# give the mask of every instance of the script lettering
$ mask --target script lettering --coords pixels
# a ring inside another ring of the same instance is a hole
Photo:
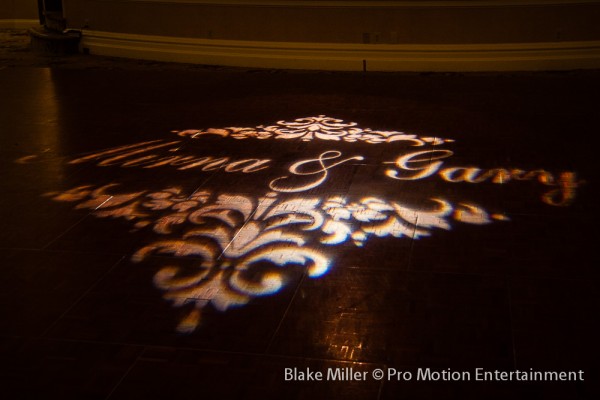
[[[327,179],[328,175],[328,170],[334,167],[352,160],[362,160],[365,158],[361,156],[355,156],[340,160],[331,164],[326,165],[325,161],[338,159],[343,154],[339,151],[333,150],[324,152],[316,159],[311,159],[300,161],[295,163],[289,168],[289,172],[297,176],[306,176],[317,175],[317,177],[314,181],[304,184],[288,186],[282,185],[279,183],[282,181],[289,181],[290,177],[288,175],[278,178],[277,178],[270,182],[269,187],[273,190],[280,192],[285,192],[289,193],[305,191],[317,187]],[[316,163],[320,166],[313,170],[303,171],[303,165]]]
[[[416,180],[428,177],[437,172],[443,163],[442,161],[433,161],[449,157],[453,155],[453,152],[449,150],[427,150],[425,151],[413,152],[400,157],[394,162],[391,162],[398,168],[405,171],[418,171],[412,175],[406,176],[400,176],[399,172],[397,169],[389,168],[385,173],[388,177],[399,180]]]

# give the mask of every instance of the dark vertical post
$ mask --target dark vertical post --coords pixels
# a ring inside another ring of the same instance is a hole
[[[40,25],[44,25],[45,24],[44,5],[44,0],[37,0],[38,6],[38,14]]]

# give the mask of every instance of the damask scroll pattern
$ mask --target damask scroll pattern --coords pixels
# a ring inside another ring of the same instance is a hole
[[[369,128],[359,128],[355,122],[346,122],[340,119],[320,115],[315,117],[298,118],[291,122],[280,120],[274,125],[265,126],[260,125],[253,128],[247,127],[230,127],[218,129],[212,128],[205,130],[194,130],[172,131],[180,136],[187,136],[195,138],[205,135],[215,135],[237,139],[247,139],[251,138],[260,139],[297,139],[303,141],[311,141],[316,139],[329,141],[362,142],[371,144],[401,142],[408,142],[411,146],[440,145],[454,140],[427,136],[420,137],[414,134],[409,134],[398,131],[391,131],[373,130]]]
[[[396,202],[374,197],[367,197],[354,201],[338,196],[323,198],[311,196],[288,198],[272,192],[258,198],[245,195],[199,191],[186,195],[181,188],[172,187],[157,191],[139,191],[119,194],[116,183],[99,187],[81,186],[66,191],[46,194],[56,201],[77,203],[75,209],[89,209],[97,217],[123,218],[132,222],[134,229],[151,229],[160,239],[139,249],[132,257],[133,262],[140,262],[152,255],[165,255],[197,259],[197,266],[192,272],[174,265],[165,266],[155,274],[154,283],[175,306],[193,305],[192,310],[176,329],[184,334],[194,331],[200,323],[201,310],[209,304],[221,311],[248,303],[253,297],[274,294],[285,285],[287,277],[286,270],[293,266],[306,268],[308,276],[315,278],[324,275],[332,266],[332,259],[327,253],[327,247],[349,242],[360,247],[371,237],[406,237],[418,239],[429,235],[434,228],[449,230],[451,220],[472,224],[486,224],[492,221],[507,219],[503,215],[489,214],[479,206],[467,203],[453,204],[441,198],[431,199],[429,209],[415,209]]]

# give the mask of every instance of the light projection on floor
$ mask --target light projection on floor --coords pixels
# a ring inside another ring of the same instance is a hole
[[[222,311],[230,307],[247,303],[251,297],[276,293],[285,282],[284,268],[289,264],[298,264],[307,268],[308,277],[318,277],[324,275],[330,267],[331,258],[325,247],[349,242],[360,248],[369,237],[404,237],[416,239],[430,235],[433,228],[450,230],[451,220],[471,224],[486,224],[494,220],[506,220],[505,215],[488,213],[474,204],[462,203],[454,205],[442,199],[431,199],[426,209],[413,209],[395,201],[387,201],[374,197],[366,197],[356,202],[349,202],[339,196],[325,198],[313,197],[296,197],[290,200],[282,200],[278,193],[271,192],[260,198],[230,194],[216,194],[205,190],[187,195],[177,188],[167,188],[161,191],[128,193],[118,192],[118,185],[108,185],[100,187],[83,186],[61,193],[48,194],[56,201],[78,202],[77,209],[91,209],[97,217],[127,218],[139,229],[149,226],[156,234],[177,237],[157,241],[138,250],[131,258],[138,263],[152,254],[200,258],[197,274],[179,277],[179,268],[171,266],[165,267],[156,274],[154,282],[177,307],[194,301],[196,308],[181,324],[177,330],[184,332],[194,330],[199,323],[200,309],[209,304]],[[258,262],[267,262],[279,268],[264,270],[257,275],[252,269]]]
[[[447,142],[453,142],[453,139],[444,139],[428,136],[424,137],[397,131],[385,131],[359,128],[355,122],[348,122],[323,115],[313,117],[299,118],[292,122],[278,121],[276,125],[264,126],[260,125],[254,128],[244,127],[231,127],[218,129],[212,128],[205,130],[196,130],[192,129],[181,131],[172,131],[180,136],[189,136],[193,138],[197,138],[203,135],[216,135],[238,139],[254,138],[259,139],[298,139],[302,141],[311,141],[315,139],[334,141],[356,142],[360,141],[372,144],[404,141],[416,146],[421,146],[428,144],[438,145]]]
[[[272,295],[280,291],[291,279],[290,271],[303,267],[310,278],[323,277],[335,264],[335,246],[363,247],[369,240],[385,238],[420,239],[429,236],[436,230],[450,230],[454,223],[481,225],[510,220],[504,212],[490,212],[472,201],[450,201],[440,196],[422,198],[416,206],[403,200],[401,191],[393,195],[373,193],[356,196],[328,190],[328,185],[341,169],[381,164],[382,179],[391,182],[436,179],[449,183],[485,183],[504,184],[521,181],[536,181],[548,189],[541,196],[542,202],[552,206],[566,206],[574,200],[579,181],[574,172],[553,173],[540,169],[458,167],[444,164],[455,153],[441,147],[454,141],[435,137],[421,137],[396,131],[376,131],[322,115],[251,128],[232,127],[219,129],[173,131],[177,139],[146,141],[95,152],[72,159],[69,164],[90,163],[99,167],[146,169],[166,168],[182,171],[195,171],[199,174],[240,174],[254,185],[253,193],[211,188],[210,183],[187,191],[176,185],[131,190],[123,183],[81,185],[69,190],[45,194],[54,201],[75,203],[75,209],[88,211],[99,218],[121,218],[131,222],[133,230],[147,230],[157,235],[156,240],[141,247],[131,256],[134,262],[141,263],[153,256],[163,256],[166,264],[154,275],[154,284],[173,305],[190,311],[177,328],[178,333],[191,333],[201,325],[203,308],[210,306],[219,311],[246,304],[257,296]],[[298,158],[281,162],[271,158],[218,156],[194,153],[205,148],[189,145],[208,137],[219,140],[274,139],[279,147],[289,143],[321,141],[317,151],[306,148]],[[365,144],[394,146],[394,158],[375,159],[364,149]],[[193,269],[176,264],[178,259],[196,261]],[[339,148],[330,148],[337,143],[346,144]]]

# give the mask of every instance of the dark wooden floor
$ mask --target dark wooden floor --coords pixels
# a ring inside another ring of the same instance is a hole
[[[0,71],[0,228],[1,389],[6,398],[113,399],[307,399],[496,399],[519,398],[578,399],[597,398],[598,314],[598,146],[600,73],[584,72],[498,75],[419,75],[320,73],[226,70],[122,69],[6,67]],[[476,367],[489,371],[582,371],[583,381],[535,382],[476,382]],[[288,369],[328,373],[336,368],[352,368],[366,380],[285,381]],[[471,381],[422,381],[416,375],[425,370],[470,372]],[[373,379],[372,372],[376,369],[412,372],[412,380]]]

